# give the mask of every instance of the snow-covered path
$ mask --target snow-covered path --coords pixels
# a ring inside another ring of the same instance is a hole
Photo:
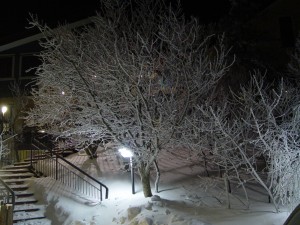
[[[47,206],[45,212],[48,218],[52,221],[52,225],[101,225],[128,224],[187,225],[251,225],[255,224],[264,225],[282,225],[289,213],[285,210],[280,213],[274,213],[274,209],[272,205],[267,203],[267,198],[258,190],[250,191],[251,197],[250,208],[248,211],[236,198],[231,198],[232,209],[226,209],[226,205],[221,194],[222,190],[218,188],[220,184],[211,180],[205,179],[201,179],[196,175],[201,172],[201,168],[194,162],[189,160],[187,153],[174,154],[165,152],[161,156],[160,167],[162,175],[158,193],[152,192],[156,195],[152,198],[144,198],[142,191],[141,184],[137,176],[135,180],[135,186],[136,194],[131,195],[131,186],[130,173],[124,170],[122,160],[117,155],[113,155],[106,152],[100,151],[97,159],[90,160],[88,156],[82,153],[78,153],[68,156],[67,159],[83,169],[90,174],[96,177],[102,182],[109,187],[109,198],[99,203],[83,196],[62,185],[57,184],[53,179],[47,177],[37,179],[32,183],[31,187],[35,192],[37,197],[43,201]]]

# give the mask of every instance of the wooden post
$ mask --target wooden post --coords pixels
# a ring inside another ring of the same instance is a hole
[[[13,205],[11,204],[6,204],[7,216],[7,225],[13,225]]]
[[[13,225],[13,205],[11,204],[3,204],[3,202],[1,202],[0,211],[0,225]]]
[[[0,209],[0,225],[6,225],[6,208],[4,204],[2,203],[4,202],[1,202]]]

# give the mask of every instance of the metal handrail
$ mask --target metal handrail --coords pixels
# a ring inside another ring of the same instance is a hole
[[[15,194],[13,190],[0,178],[0,184],[1,182],[0,189],[0,200],[5,204],[12,204],[13,208],[15,204]]]
[[[98,184],[102,187],[105,188],[106,192],[105,197],[107,200],[108,196],[108,187],[101,182],[96,179],[95,178],[91,176],[87,173],[67,160],[59,155],[57,154],[56,153],[56,157],[68,164],[70,166],[78,171],[82,174],[86,176],[90,179]]]
[[[34,150],[31,150],[31,158],[30,156],[31,165],[36,171],[37,173],[41,173],[48,176],[53,177],[53,178],[78,191],[80,191],[84,194],[88,196],[95,197],[99,197],[102,202],[102,188],[106,189],[105,190],[105,199],[109,198],[108,197],[108,191],[109,193],[108,187],[84,171],[56,153],[51,150],[46,149],[47,146],[44,145],[45,149],[50,153],[45,152],[46,157],[42,159],[40,158],[36,158],[33,153]],[[60,162],[62,161],[73,169],[75,171],[72,171],[67,167]],[[35,145],[31,145],[37,148],[39,148]],[[39,163],[33,163],[34,160]],[[85,179],[84,176],[90,180]],[[90,181],[95,183],[93,185]]]

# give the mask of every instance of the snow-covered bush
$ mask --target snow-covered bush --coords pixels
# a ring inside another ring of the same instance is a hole
[[[300,166],[299,155],[300,151],[299,134],[299,104],[300,100],[299,89],[289,82],[282,80],[276,83],[267,83],[265,77],[259,72],[255,72],[247,85],[242,86],[239,93],[231,93],[231,97],[225,98],[217,104],[204,104],[197,106],[193,116],[187,117],[187,123],[193,130],[192,135],[184,135],[189,141],[189,147],[194,143],[193,149],[199,152],[206,152],[205,157],[209,156],[209,162],[222,168],[224,172],[224,179],[230,181],[235,181],[243,188],[246,200],[248,199],[247,188],[247,181],[254,180],[263,187],[278,211],[281,204],[293,207],[300,202],[299,183],[299,170]],[[263,169],[257,167],[257,159],[265,159],[265,164]],[[231,187],[225,182],[227,189]]]
[[[300,97],[299,92],[299,88],[286,81],[282,80],[275,86],[267,88],[263,86],[263,82],[253,78],[254,83],[252,91],[248,92],[249,99],[252,103],[247,107],[251,115],[251,119],[248,123],[253,129],[254,136],[251,142],[261,153],[266,161],[266,169],[268,177],[267,182],[268,187],[271,191],[274,204],[281,204],[293,207],[300,202],[299,181],[299,170],[300,162],[298,158],[300,153],[299,144],[299,118],[298,114]]]

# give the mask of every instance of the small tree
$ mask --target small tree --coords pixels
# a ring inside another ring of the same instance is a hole
[[[263,75],[259,72],[255,72],[247,85],[242,86],[239,93],[231,93],[231,97],[225,98],[218,102],[212,101],[207,104],[198,105],[190,116],[186,118],[186,124],[193,131],[185,133],[185,137],[188,142],[194,144],[193,149],[201,152],[205,152],[210,157],[209,161],[223,168],[225,175],[224,177],[227,191],[229,188],[227,180],[237,180],[239,185],[243,187],[246,199],[248,199],[246,187],[247,180],[254,180],[263,187],[268,194],[277,211],[279,210],[279,205],[282,204],[294,207],[300,200],[298,188],[299,180],[299,116],[299,88],[294,86],[290,82],[282,80],[276,83],[266,83]],[[257,168],[256,162],[259,157],[264,157],[266,164],[262,174]],[[228,206],[230,207],[229,197],[228,199]]]
[[[209,175],[211,169],[219,168],[219,176],[224,179],[225,191],[227,198],[227,207],[230,208],[231,184],[232,181],[236,181],[243,189],[245,194],[246,202],[239,200],[248,207],[249,205],[248,196],[244,182],[245,177],[241,176],[248,168],[253,166],[253,156],[246,151],[247,135],[246,125],[232,113],[238,113],[230,103],[225,95],[224,97],[218,101],[215,100],[207,104],[199,105],[195,108],[193,115],[187,119],[187,126],[192,127],[193,131],[185,133],[185,141],[189,143],[189,146],[193,146],[193,150],[200,153],[203,160],[204,158],[204,165],[206,170],[206,174]]]
[[[9,154],[9,151],[6,144],[5,143],[3,139],[3,133],[0,133],[0,160],[3,161],[3,160],[5,157],[5,156]]]
[[[252,118],[251,125],[257,136],[250,141],[261,151],[267,162],[267,170],[268,178],[267,183],[272,195],[273,204],[283,204],[293,207],[300,202],[300,197],[298,189],[299,179],[299,162],[298,158],[299,152],[299,121],[298,112],[300,96],[298,87],[294,87],[290,82],[283,80],[276,85],[268,89],[263,87],[263,83],[257,79],[253,79],[255,84],[254,88],[256,95],[250,93],[249,100],[254,103],[249,108]]]
[[[213,90],[217,82],[226,72],[228,68],[227,57],[228,52],[223,43],[223,38],[206,34],[205,29],[199,25],[196,19],[185,20],[179,6],[174,8],[166,6],[161,1],[150,0],[142,2],[107,1],[105,10],[93,18],[93,24],[76,30],[69,30],[67,26],[52,30],[33,19],[31,24],[38,27],[45,34],[45,38],[40,44],[45,49],[40,55],[43,63],[37,70],[37,83],[39,88],[33,91],[34,108],[28,112],[27,125],[44,127],[49,133],[67,137],[73,137],[82,142],[87,139],[91,142],[103,139],[112,138],[117,144],[130,148],[133,152],[135,161],[142,181],[145,198],[151,196],[150,175],[151,166],[156,160],[161,150],[175,144],[174,136],[176,129],[180,127],[185,117],[194,104]]]

